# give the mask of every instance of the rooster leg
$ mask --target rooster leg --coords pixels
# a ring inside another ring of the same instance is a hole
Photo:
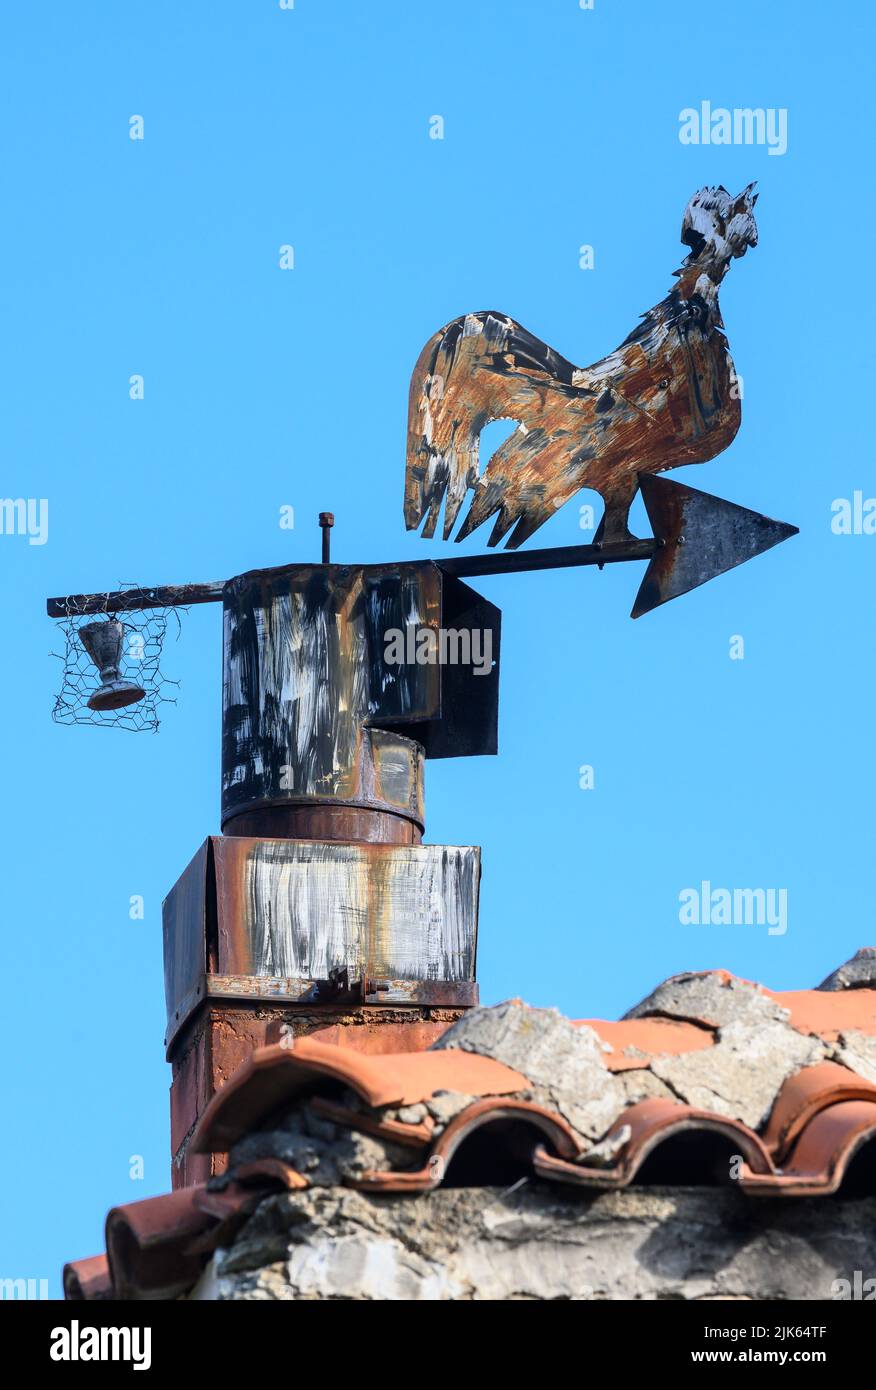
[[[629,512],[638,489],[638,480],[634,477],[620,486],[615,486],[606,499],[604,513],[594,537],[594,543],[611,543],[634,539],[628,524]]]

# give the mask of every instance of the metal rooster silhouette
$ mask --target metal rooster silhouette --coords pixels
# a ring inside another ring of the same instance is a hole
[[[703,188],[692,197],[683,216],[681,239],[691,252],[676,272],[677,283],[614,352],[590,367],[578,368],[512,319],[490,310],[459,317],[434,334],[420,354],[410,383],[405,511],[406,526],[432,538],[446,497],[443,533],[449,539],[468,491],[475,494],[456,540],[461,540],[498,512],[488,544],[494,547],[514,527],[507,546],[515,549],[581,488],[597,490],[606,505],[596,540],[607,542],[629,539],[628,513],[639,485],[639,475],[710,460],[730,444],[740,426],[741,410],[734,371],[718,303],[718,290],[732,260],[757,244],[754,183],[734,198],[721,186]],[[499,419],[516,420],[519,426],[493,454],[483,475],[479,475],[479,437],[486,424]]]

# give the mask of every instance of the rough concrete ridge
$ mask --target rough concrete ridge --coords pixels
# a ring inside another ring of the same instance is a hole
[[[649,1188],[576,1199],[535,1185],[511,1192],[485,1188],[439,1190],[414,1202],[404,1196],[375,1198],[347,1190],[316,1190],[273,1197],[263,1202],[231,1248],[216,1255],[190,1296],[197,1300],[514,1300],[749,1299],[828,1300],[838,1296],[836,1282],[859,1270],[876,1275],[876,1198],[838,1204],[769,1201],[754,1208],[735,1190]]]

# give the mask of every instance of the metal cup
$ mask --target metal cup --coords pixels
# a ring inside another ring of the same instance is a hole
[[[88,708],[100,712],[115,710],[137,702],[145,697],[145,690],[137,683],[122,679],[120,671],[121,654],[125,628],[121,622],[111,619],[82,625],[78,630],[78,635],[85,650],[100,673],[101,686],[92,693],[87,702]]]

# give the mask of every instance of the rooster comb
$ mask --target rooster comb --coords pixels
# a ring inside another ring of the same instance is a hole
[[[723,185],[703,187],[691,197],[685,210],[681,232],[681,242],[691,248],[692,257],[698,255],[706,244],[724,240],[728,227],[735,217],[746,218],[746,225],[738,239],[741,246],[757,244],[757,230],[752,211],[758,197],[754,181],[735,196],[731,195]],[[743,250],[735,250],[730,254],[742,254]]]

